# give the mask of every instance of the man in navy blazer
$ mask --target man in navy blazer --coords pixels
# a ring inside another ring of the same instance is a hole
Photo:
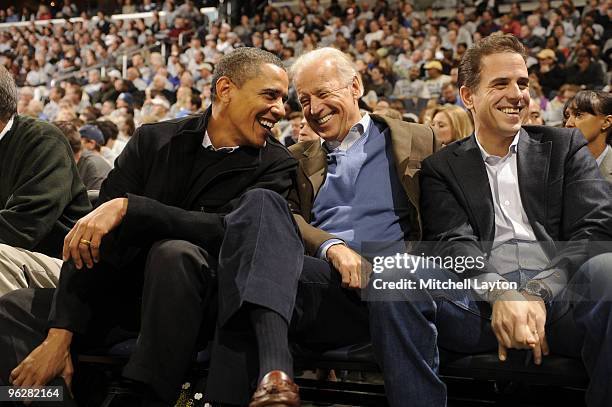
[[[508,349],[530,349],[537,366],[550,352],[581,357],[591,378],[586,397],[588,406],[612,406],[612,343],[606,336],[612,329],[612,256],[601,242],[612,241],[612,209],[609,184],[601,176],[580,132],[539,126],[521,127],[522,118],[529,112],[529,83],[524,50],[519,40],[509,35],[491,35],[468,50],[459,67],[462,100],[474,117],[476,133],[469,138],[453,143],[424,161],[421,173],[421,208],[423,216],[424,240],[437,243],[430,254],[457,259],[476,259],[469,267],[442,268],[438,266],[412,272],[389,273],[389,279],[405,278],[415,281],[415,289],[402,290],[403,301],[386,301],[377,293],[378,301],[370,303],[370,321],[374,346],[385,373],[385,380],[390,406],[446,406],[446,387],[437,375],[439,364],[439,348],[465,353],[498,351],[500,361],[506,361]],[[446,287],[422,287],[420,283],[435,280],[446,282]]]

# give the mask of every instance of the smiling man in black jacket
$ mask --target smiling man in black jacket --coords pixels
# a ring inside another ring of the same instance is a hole
[[[289,80],[280,60],[268,52],[243,47],[225,56],[218,64],[213,83],[213,104],[204,114],[139,127],[101,188],[99,207],[79,221],[65,239],[63,256],[65,260],[57,291],[20,290],[0,300],[0,381],[22,386],[42,385],[60,377],[69,385],[72,377],[71,346],[78,337],[78,343],[107,345],[127,337],[120,332],[138,332],[138,343],[124,371],[124,376],[149,385],[147,405],[171,405],[178,395],[179,385],[201,340],[210,340],[216,325],[226,328],[250,326],[258,344],[260,374],[292,368],[287,342],[287,326],[295,299],[274,295],[277,286],[296,286],[302,265],[295,261],[304,252],[284,200],[293,179],[296,164],[287,151],[271,137],[270,128],[285,115],[283,104]],[[272,235],[286,242],[287,251],[274,253]]]

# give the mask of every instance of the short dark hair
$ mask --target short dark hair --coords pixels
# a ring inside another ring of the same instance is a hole
[[[17,113],[18,92],[16,84],[12,74],[3,66],[0,66],[0,120],[4,121],[8,121],[11,117]]]
[[[103,134],[105,141],[105,145],[111,140],[117,139],[119,131],[116,124],[109,120],[99,120],[94,123],[100,130]]]
[[[69,121],[56,121],[52,123],[60,129],[69,142],[73,154],[75,154],[82,150],[81,137],[77,127],[73,122]]]
[[[581,90],[572,98],[567,101],[564,107],[564,120],[570,111],[576,112],[587,113],[597,116],[603,116],[612,115],[612,96],[609,92],[589,90]],[[612,126],[607,131],[607,143],[612,145]]]
[[[285,70],[283,63],[277,56],[267,51],[258,48],[246,47],[242,47],[234,50],[221,58],[219,62],[215,67],[212,79],[211,90],[211,97],[214,102],[216,94],[216,84],[219,79],[224,76],[229,78],[234,84],[240,88],[249,80],[261,73],[260,66],[264,64],[273,64]]]
[[[526,51],[519,39],[512,35],[497,32],[480,40],[471,47],[467,49],[459,65],[458,76],[458,88],[465,86],[474,92],[479,86],[482,68],[481,63],[482,59],[486,56],[499,53],[518,53],[525,61],[526,57]]]

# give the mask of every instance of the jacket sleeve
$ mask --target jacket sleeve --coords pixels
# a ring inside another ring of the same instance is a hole
[[[31,250],[48,234],[73,198],[71,191],[75,177],[78,177],[71,154],[67,145],[60,139],[52,137],[42,137],[40,141],[31,151],[27,159],[31,161],[23,168],[23,172],[20,176],[4,207],[0,209],[0,243]]]

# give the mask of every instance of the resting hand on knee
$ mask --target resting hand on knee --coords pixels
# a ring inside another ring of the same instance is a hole
[[[49,333],[43,343],[36,348],[11,372],[9,380],[13,386],[24,387],[28,387],[43,386],[56,377],[62,377],[70,390],[73,373],[73,366],[70,354],[70,345],[72,337],[72,332],[62,329],[50,329]]]
[[[369,263],[357,253],[348,247],[342,244],[336,244],[327,249],[327,260],[340,274],[342,278],[342,286],[346,288],[354,288],[356,289],[363,288],[365,280],[362,276],[362,267],[366,270]]]
[[[123,219],[127,211],[127,198],[116,198],[101,205],[93,211],[79,220],[66,236],[64,240],[63,253],[63,261],[73,260],[74,264],[77,269],[81,269],[84,263],[88,268],[92,268],[94,262],[98,262],[100,255],[99,249],[103,237],[118,226]]]

